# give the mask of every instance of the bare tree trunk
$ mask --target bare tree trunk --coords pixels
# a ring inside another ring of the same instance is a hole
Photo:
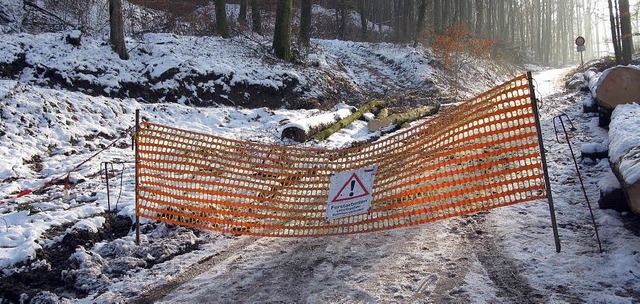
[[[240,7],[238,19],[239,24],[243,25],[243,26],[247,24],[247,0],[241,0],[240,3]]]
[[[253,32],[258,33],[256,34],[262,35],[262,24],[261,9],[261,5],[260,5],[258,0],[251,0],[252,22],[252,28]]]
[[[434,4],[433,14],[434,14],[433,18],[434,22],[433,23],[434,29],[434,33],[438,35],[442,33],[443,29],[442,18],[442,0],[433,0]]]
[[[229,32],[227,24],[226,13],[226,1],[224,0],[216,0],[215,3],[216,24],[216,28],[219,35],[225,38],[229,38]]]
[[[618,41],[617,29],[612,0],[608,0],[609,7],[610,19],[612,35],[612,42],[614,46],[615,57],[616,61],[617,64],[621,64],[622,60],[621,52],[620,51]]]
[[[121,0],[109,0],[110,24],[110,40],[113,50],[119,55],[120,59],[124,60],[128,60],[129,56],[126,48],[124,32],[124,24],[123,19],[122,4]]]
[[[420,39],[424,29],[425,17],[427,6],[427,0],[421,0],[418,15],[418,21],[416,30],[414,38],[414,42],[413,46],[414,48],[418,46],[418,43]]]
[[[291,36],[293,5],[293,0],[277,0],[277,6],[275,30],[273,41],[273,46],[276,57],[280,58],[286,61],[291,61],[292,57],[291,44]]]
[[[337,36],[339,39],[343,39],[346,37],[347,17],[347,7],[346,0],[338,0],[338,6],[336,10],[335,11],[336,22],[337,28]]]
[[[494,23],[495,5],[494,6],[495,0],[488,0],[487,15],[487,37],[490,38],[495,38],[495,27]]]
[[[484,5],[483,0],[475,0],[476,2],[476,21],[475,32],[477,36],[482,37],[484,36],[484,29],[483,31],[484,25]]]
[[[631,63],[634,50],[633,41],[633,34],[632,30],[630,8],[628,0],[619,0],[620,18],[621,35],[622,49],[622,55],[623,63],[627,64]]]
[[[301,45],[305,46],[309,46],[310,42],[310,32],[312,13],[311,0],[302,0],[301,3],[300,24],[299,41]]]
[[[362,40],[367,42],[368,38],[368,32],[367,34],[368,28],[368,23],[367,19],[366,10],[367,5],[366,4],[366,0],[358,0],[358,7],[360,15],[361,21],[361,28]]]

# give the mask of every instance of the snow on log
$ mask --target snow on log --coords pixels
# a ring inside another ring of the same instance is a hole
[[[599,76],[600,78],[601,73],[596,73],[598,72],[591,70],[589,70],[584,73],[584,79],[585,77],[587,89],[591,92],[591,97],[595,99],[596,93],[596,86],[598,82]]]
[[[610,125],[609,136],[610,143],[609,152],[609,160],[613,172],[618,179],[627,198],[630,209],[636,214],[640,214],[640,131],[640,104],[627,104],[617,106],[612,115],[612,120]]]
[[[411,122],[426,116],[433,115],[437,113],[440,107],[439,105],[434,105],[413,109],[403,113],[395,114],[389,116],[381,119],[374,119],[368,123],[368,128],[370,132],[375,132],[392,125],[401,125],[405,123]]]
[[[347,126],[364,115],[366,113],[370,111],[375,108],[386,108],[388,104],[386,101],[374,101],[369,103],[368,103],[363,106],[355,112],[349,116],[337,122],[326,129],[316,134],[314,138],[319,141],[325,140],[330,136],[339,130]]]
[[[319,132],[339,121],[347,117],[353,113],[353,108],[345,105],[340,105],[340,108],[331,113],[327,113],[311,117],[294,122],[289,123],[283,126],[280,136],[281,139],[290,139],[302,143],[307,141],[315,136]]]

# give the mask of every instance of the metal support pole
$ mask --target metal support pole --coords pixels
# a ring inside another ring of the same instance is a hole
[[[576,157],[574,152],[564,123],[563,118],[564,116],[571,124],[573,130],[573,124],[569,118],[566,114],[562,114],[555,117],[553,121],[555,130],[556,126],[556,119],[559,120],[563,132],[564,132],[567,144],[569,147],[570,151],[582,190],[584,196],[587,203],[595,233],[599,248],[601,254],[603,251],[598,229],[594,214],[584,184],[579,168]],[[560,144],[557,134],[557,129],[556,131],[556,138]]]
[[[538,101],[535,95],[535,89],[531,72],[527,72],[527,76],[529,84],[530,93],[536,125],[542,164],[549,207],[551,220],[555,243],[556,250],[559,254],[561,250],[561,246],[556,217],[553,199],[546,158],[546,153],[544,147],[538,105],[537,106]]]
[[[106,185],[107,198],[108,206],[108,212],[111,212],[110,201],[110,194],[109,179],[108,162],[104,162],[105,177]]]
[[[139,129],[140,115],[140,111],[141,110],[137,109],[135,115],[135,124],[134,139],[135,161],[135,218],[136,240],[136,245],[140,245],[140,230],[139,211],[139,207],[138,203],[139,197],[138,181],[139,177],[139,168],[138,164],[139,160],[137,140],[138,136]]]

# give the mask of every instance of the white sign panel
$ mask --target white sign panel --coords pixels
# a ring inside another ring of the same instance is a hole
[[[331,179],[326,215],[327,220],[331,220],[356,215],[368,213],[371,207],[374,179],[376,171],[376,167],[363,168],[357,170],[340,172],[333,175]]]

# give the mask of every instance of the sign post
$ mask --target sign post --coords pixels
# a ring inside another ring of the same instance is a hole
[[[575,43],[577,47],[577,51],[580,53],[581,61],[581,67],[584,65],[583,52],[587,50],[586,49],[585,43],[586,41],[584,37],[580,36],[576,38]]]

